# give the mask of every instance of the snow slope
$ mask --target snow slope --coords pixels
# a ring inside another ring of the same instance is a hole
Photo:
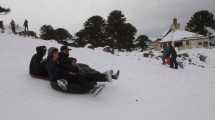
[[[92,120],[215,120],[215,81],[214,76],[215,70],[213,67],[201,68],[193,66],[188,66],[183,70],[176,70],[170,69],[166,66],[162,66],[158,60],[143,58],[141,54],[136,52],[130,53],[119,53],[119,55],[114,56],[108,53],[105,53],[98,49],[94,51],[86,48],[73,48],[72,55],[78,59],[80,63],[86,63],[102,72],[108,69],[121,69],[121,74],[120,79],[108,85],[99,96],[95,97],[88,95],[80,95],[64,94],[51,89],[48,82],[32,78],[28,74],[28,65],[32,55],[35,51],[35,47],[39,45],[54,46],[59,47],[58,43],[29,38],[24,38],[16,36],[4,34],[0,34],[0,70],[1,74],[0,83],[0,120],[74,120],[83,120],[87,119]],[[215,58],[215,54],[211,54],[214,62]],[[210,50],[210,53],[215,53],[215,50]]]

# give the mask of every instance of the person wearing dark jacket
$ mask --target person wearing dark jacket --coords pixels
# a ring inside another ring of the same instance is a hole
[[[16,25],[14,20],[12,20],[10,24],[12,32],[15,34],[16,34]]]
[[[98,78],[96,79],[89,79],[92,77],[89,77],[89,78],[78,73],[72,72],[68,70],[63,68],[60,64],[59,53],[57,48],[50,48],[48,51],[48,57],[47,68],[52,88],[59,91],[70,93],[86,93],[90,91],[96,84],[98,82],[108,82],[112,80],[109,80],[113,78],[111,78],[112,74],[111,71],[106,74],[102,74],[95,76]]]
[[[77,73],[83,76],[84,76],[89,79],[97,79],[101,76],[104,76],[104,73],[99,73],[101,72],[97,71],[89,66],[85,64],[77,63],[77,59],[75,58],[69,57],[69,51],[73,50],[71,49],[69,49],[68,46],[62,46],[61,49],[61,51],[59,55],[60,55],[59,58],[59,64],[62,68],[71,72]],[[113,79],[117,79],[119,77],[115,77],[118,76],[120,71],[118,70],[116,74],[112,76]]]
[[[166,45],[164,45],[163,53],[162,60],[163,64],[165,64],[165,59],[169,57],[170,55],[170,48]]]
[[[46,52],[46,47],[44,46],[38,46],[40,47],[36,47],[36,55],[35,53],[31,59],[29,69],[30,69],[29,71],[30,75],[37,77],[46,78],[48,77],[48,73],[46,69],[46,62],[48,62],[44,59],[42,58],[45,56]]]
[[[76,65],[77,59],[70,57],[69,56],[69,51],[72,49],[70,49],[66,46],[62,46],[60,50],[62,51],[59,53],[59,63],[62,68],[71,72],[75,72],[75,73],[79,72],[79,67]]]
[[[177,53],[174,47],[170,44],[169,46],[171,59],[170,66],[172,68],[178,69],[177,55]]]
[[[24,27],[24,32],[27,32],[29,30],[28,25],[28,20],[26,18],[23,25]]]

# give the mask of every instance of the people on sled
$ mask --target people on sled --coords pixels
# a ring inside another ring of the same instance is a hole
[[[71,72],[78,73],[84,75],[91,76],[93,76],[89,74],[101,74],[101,73],[92,68],[88,65],[80,63],[77,63],[77,59],[72,57],[70,57],[70,51],[73,50],[67,47],[69,46],[62,46],[60,50],[61,50],[59,54],[60,55],[59,58],[59,63],[62,68]],[[119,74],[119,71],[117,71],[117,74]],[[113,77],[115,77],[114,75]]]
[[[48,50],[47,67],[48,73],[52,88],[53,88],[59,91],[70,93],[86,93],[93,89],[97,83],[98,82],[111,82],[113,78],[114,79],[118,79],[119,73],[118,71],[117,74],[113,75],[113,71],[111,70],[104,73],[98,73],[94,74],[90,73],[86,74],[82,74],[74,69],[69,67],[70,68],[64,68],[66,67],[62,65],[60,56],[62,57],[59,53],[57,48],[53,48],[53,47]]]
[[[46,59],[43,59],[43,58],[45,55],[47,50],[45,46],[39,46],[37,47],[36,48],[36,54],[33,55],[30,62],[29,71],[30,75],[34,77],[42,78],[47,79],[48,77],[48,73],[46,67],[46,63],[47,63]]]

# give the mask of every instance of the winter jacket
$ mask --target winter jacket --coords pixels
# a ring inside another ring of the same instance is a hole
[[[171,46],[170,49],[170,54],[172,58],[176,58],[177,57],[177,53],[174,47]]]
[[[60,56],[59,60],[59,64],[61,68],[71,72],[78,73],[79,71],[79,69],[77,65],[73,64],[73,61],[78,61],[74,58],[71,58],[67,56],[69,55],[65,55],[65,54],[61,52],[59,55]]]
[[[47,61],[47,67],[49,78],[51,81],[56,81],[60,79],[64,79],[64,77],[69,75],[69,71],[66,70],[61,68],[58,62],[54,62],[53,60],[49,59]]]
[[[164,48],[163,53],[163,55],[165,58],[170,56],[170,48],[168,47],[166,48]]]
[[[78,74],[70,74],[69,71],[62,69],[58,62],[54,62],[53,60],[49,59],[48,58],[47,66],[50,82],[52,88],[58,91],[69,93],[86,93],[90,91],[90,89],[92,89],[96,83],[97,82],[92,81],[92,82],[87,81],[86,79],[82,77]],[[58,82],[62,80],[65,80],[69,83],[66,85],[66,89],[61,87]]]
[[[38,53],[36,54],[34,54],[30,62],[30,66],[29,69],[30,69],[29,71],[31,75],[41,77],[47,77],[48,75],[47,68],[46,70],[46,65],[47,61],[43,59],[43,55]]]

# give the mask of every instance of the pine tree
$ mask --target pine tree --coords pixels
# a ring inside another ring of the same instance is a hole
[[[54,28],[50,25],[43,25],[40,29],[40,38],[45,40],[49,40],[54,39],[55,33],[53,32],[55,32]]]
[[[84,24],[84,29],[83,29],[76,34],[78,37],[78,39],[77,40],[83,44],[82,42],[84,42],[84,41],[91,44],[94,47],[102,47],[106,44],[104,43],[106,38],[105,33],[105,29],[106,23],[105,19],[100,16],[93,16],[89,18]]]
[[[4,15],[10,12],[10,9],[8,8],[4,8],[0,6],[0,15]],[[0,26],[1,32],[4,32],[4,28],[5,30],[4,26],[3,21],[0,21]]]
[[[9,8],[5,8],[0,6],[0,14],[6,14],[10,12],[11,10]]]
[[[184,28],[188,31],[204,35],[207,35],[208,31],[207,32],[206,27],[209,27],[214,28],[215,22],[213,13],[209,12],[210,11],[202,10],[204,11],[199,11],[194,14],[191,18],[189,22],[188,21],[186,28]]]
[[[141,51],[143,51],[148,48],[148,43],[152,41],[148,38],[149,37],[145,35],[141,35],[138,37],[137,38],[135,42],[136,44],[135,43],[136,47],[141,48]]]
[[[114,55],[114,49],[116,49],[123,50],[121,49],[131,50],[131,49],[133,45],[134,35],[135,35],[137,31],[135,27],[131,24],[130,23],[126,23],[126,18],[124,14],[122,14],[122,12],[118,10],[114,10],[116,11],[112,11],[108,17],[106,30],[108,34],[108,43],[111,48],[112,48],[112,52]]]
[[[68,32],[69,31],[63,28],[59,28],[55,30],[54,31],[54,39],[58,41],[62,41],[68,39],[72,39],[72,35]]]

